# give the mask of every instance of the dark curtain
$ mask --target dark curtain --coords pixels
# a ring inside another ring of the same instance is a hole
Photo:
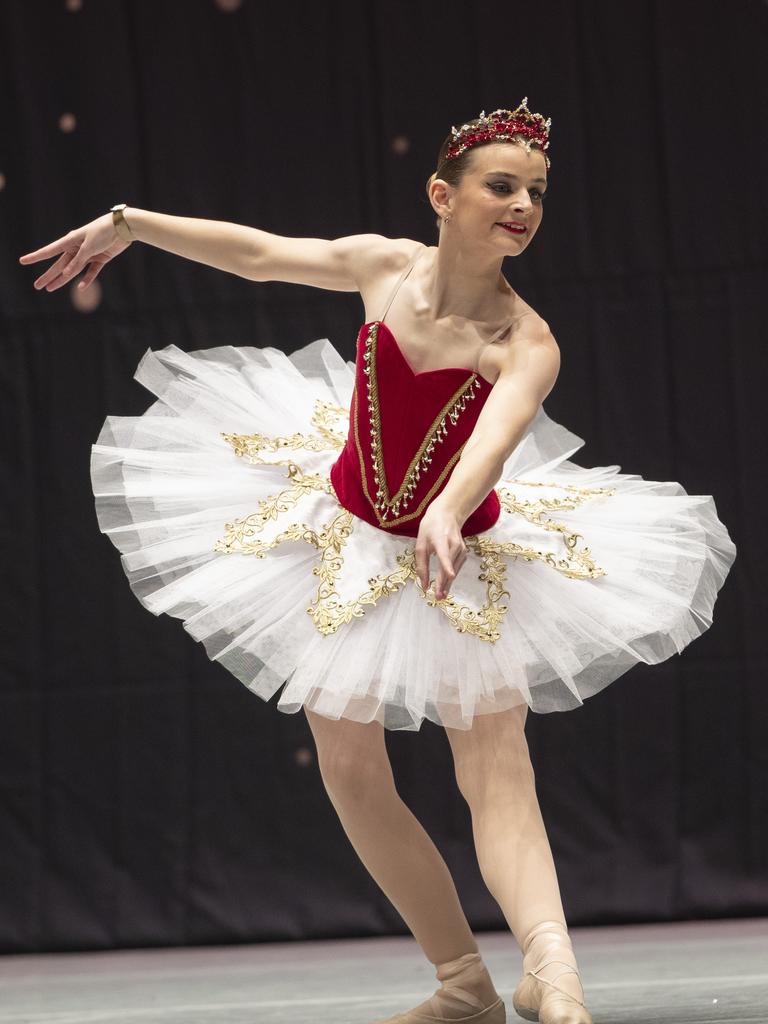
[[[367,231],[437,241],[424,186],[450,125],[521,100],[552,118],[550,187],[542,226],[529,251],[503,268],[514,287],[549,322],[562,350],[562,370],[546,412],[587,440],[573,460],[682,483],[689,494],[712,494],[740,553],[716,605],[714,626],[680,655],[658,666],[637,666],[575,712],[528,716],[527,733],[568,919],[574,925],[768,913],[767,715],[765,629],[766,294],[768,290],[768,6],[756,0],[704,3],[651,0],[431,4],[417,0],[310,4],[6,0],[0,7],[0,143],[4,596],[0,728],[0,950],[22,952],[405,933],[405,925],[360,865],[324,792],[305,715],[282,715],[209,660],[176,620],[149,616],[130,592],[114,548],[98,531],[89,480],[89,449],[106,415],[140,415],[152,399],[131,377],[146,348],[274,345],[288,351],[325,336],[349,359],[364,311],[359,296],[279,283],[254,283],[137,243],[102,273],[94,309],[81,308],[71,285],[49,294],[31,286],[49,262],[22,268],[17,258],[102,214],[116,202],[173,214],[232,221],[286,235],[332,237]],[[477,930],[505,926],[476,866],[468,808],[458,793],[445,733],[428,721],[419,732],[387,735],[399,790],[436,841],[452,870],[470,921]]]

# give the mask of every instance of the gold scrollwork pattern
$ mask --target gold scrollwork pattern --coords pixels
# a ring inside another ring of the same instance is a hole
[[[364,605],[375,605],[381,597],[396,593],[410,577],[410,571],[406,566],[368,579],[368,590],[351,600],[342,601],[336,586],[343,562],[342,548],[354,527],[354,514],[345,510],[335,516],[324,526],[316,530],[304,524],[294,524],[271,540],[266,542],[249,539],[261,526],[249,522],[245,530],[240,529],[241,523],[226,524],[227,539],[216,544],[214,549],[226,553],[253,554],[262,559],[268,550],[286,541],[302,541],[314,545],[320,555],[320,562],[311,570],[320,580],[314,602],[306,609],[320,633],[326,635],[337,632],[339,627],[364,614]]]
[[[236,456],[241,457],[252,463],[291,464],[285,460],[279,461],[267,460],[262,457],[262,452],[275,452],[285,450],[301,450],[315,452],[343,449],[346,439],[346,434],[333,429],[332,424],[340,419],[348,423],[349,409],[316,398],[310,422],[317,432],[316,434],[304,434],[299,432],[283,437],[271,437],[261,434],[249,434],[223,433],[222,437],[231,445]]]
[[[389,595],[399,590],[409,578],[407,569],[401,568],[390,573],[380,574],[367,580],[369,589],[352,600],[341,601],[336,585],[343,563],[342,547],[355,526],[353,513],[346,511],[334,517],[318,534],[311,531],[312,536],[307,538],[317,547],[321,557],[319,565],[313,568],[313,573],[321,578],[315,600],[307,609],[318,631],[324,635],[335,633],[339,627],[364,614],[364,605],[375,605],[381,597]]]
[[[525,561],[540,560],[573,579],[597,578],[607,573],[594,562],[589,547],[576,548],[578,541],[583,539],[582,535],[569,529],[567,525],[546,517],[546,510],[566,511],[574,509],[591,498],[615,495],[615,488],[582,488],[570,485],[515,479],[503,483],[515,483],[526,486],[555,487],[569,491],[572,496],[564,499],[556,498],[544,498],[533,501],[517,498],[507,487],[497,487],[501,509],[511,514],[519,514],[528,521],[547,530],[561,533],[567,554],[565,558],[558,558],[555,554],[522,547],[512,542],[500,542],[503,553],[522,557]]]
[[[408,566],[411,577],[417,582],[419,594],[426,599],[428,606],[437,607],[443,612],[459,632],[469,634],[494,644],[500,637],[499,626],[509,606],[502,599],[511,595],[504,587],[507,567],[503,558],[500,544],[483,540],[476,536],[466,536],[464,540],[468,548],[480,556],[480,571],[477,578],[486,584],[485,600],[479,609],[474,609],[458,601],[451,594],[438,601],[431,585],[426,592],[422,588],[416,571],[415,556],[412,551],[398,556],[398,561]]]
[[[366,606],[374,606],[382,598],[395,593],[411,580],[430,607],[438,607],[460,633],[468,633],[492,644],[500,640],[500,627],[508,609],[506,584],[509,559],[538,560],[570,579],[582,580],[595,579],[607,573],[595,561],[588,546],[577,547],[583,536],[545,514],[549,511],[571,511],[593,497],[614,495],[616,488],[583,488],[572,485],[513,479],[501,481],[497,490],[503,512],[520,516],[541,529],[561,533],[565,551],[562,555],[509,541],[498,541],[484,535],[465,536],[466,546],[479,558],[479,580],[485,584],[484,601],[475,609],[451,595],[437,601],[432,585],[426,592],[422,589],[416,568],[414,547],[409,547],[396,556],[397,567],[367,579],[368,589],[349,600],[342,600],[337,586],[343,568],[345,543],[355,528],[356,516],[344,508],[318,529],[296,522],[267,541],[257,536],[269,522],[276,522],[307,494],[316,491],[335,495],[327,475],[306,473],[290,458],[277,463],[285,466],[290,486],[259,502],[255,512],[225,525],[225,536],[215,543],[214,550],[226,554],[252,555],[261,559],[271,549],[291,540],[308,543],[316,548],[320,559],[311,572],[320,579],[314,600],[306,610],[321,635],[335,634],[342,626],[364,615]],[[341,449],[347,437],[332,427],[340,419],[349,423],[349,412],[344,408],[317,400],[311,423],[318,433],[271,438],[264,435],[223,434],[236,455],[255,463],[276,463],[263,457],[263,453],[303,450],[313,452]],[[507,485],[516,484],[527,487],[549,487],[568,492],[568,496],[527,500],[515,495]]]
[[[273,547],[282,539],[294,539],[281,534],[277,541],[266,545],[258,540],[249,540],[270,521],[277,521],[279,516],[293,508],[305,494],[316,491],[334,494],[328,475],[304,473],[299,465],[291,459],[277,460],[265,459],[262,453],[269,452],[302,450],[312,452],[343,449],[346,436],[332,428],[337,419],[348,422],[349,410],[316,398],[310,422],[318,433],[314,434],[295,433],[286,437],[271,437],[260,434],[223,433],[222,437],[232,446],[235,455],[255,464],[284,465],[292,485],[259,502],[256,511],[244,518],[225,525],[225,537],[216,542],[213,550],[224,553],[236,552],[261,556],[268,547]]]
[[[224,553],[261,554],[269,547],[273,547],[282,540],[295,539],[282,534],[274,541],[266,545],[258,540],[251,542],[250,538],[263,529],[268,521],[277,521],[279,516],[293,508],[304,495],[313,491],[323,491],[329,494],[333,493],[329,479],[319,474],[303,474],[295,463],[289,463],[288,474],[293,480],[293,485],[259,502],[256,511],[243,518],[225,524],[225,537],[217,541],[214,546],[215,551]]]

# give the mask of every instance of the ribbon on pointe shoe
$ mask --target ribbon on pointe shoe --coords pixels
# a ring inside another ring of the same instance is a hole
[[[513,998],[513,1005],[518,1014],[528,1020],[538,1021],[542,1024],[594,1024],[583,1000],[584,993],[569,935],[563,923],[558,921],[545,921],[539,923],[527,934],[523,943],[524,964],[525,974],[518,985]],[[582,998],[575,995],[556,983],[559,978],[569,973],[575,974],[578,980]],[[562,966],[562,970],[545,977],[542,973],[546,968],[556,964]],[[535,967],[527,968],[533,960]],[[547,986],[551,992],[541,986]]]
[[[456,959],[437,966],[436,975],[442,986],[428,999],[411,1010],[376,1024],[476,1024],[505,1024],[506,1012],[502,1001],[495,989],[479,953],[468,953]]]

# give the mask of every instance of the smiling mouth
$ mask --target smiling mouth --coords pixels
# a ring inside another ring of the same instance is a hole
[[[524,235],[527,231],[527,227],[510,224],[506,224],[497,222],[497,226],[502,227],[506,231],[518,235]]]

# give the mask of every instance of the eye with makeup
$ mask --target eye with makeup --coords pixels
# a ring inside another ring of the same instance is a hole
[[[509,191],[509,186],[504,183],[499,183],[495,184],[490,184],[490,188],[494,191],[498,191],[499,188],[506,191]],[[531,193],[536,193],[539,197],[534,201],[539,202],[544,200],[547,194],[536,188],[530,190]]]

